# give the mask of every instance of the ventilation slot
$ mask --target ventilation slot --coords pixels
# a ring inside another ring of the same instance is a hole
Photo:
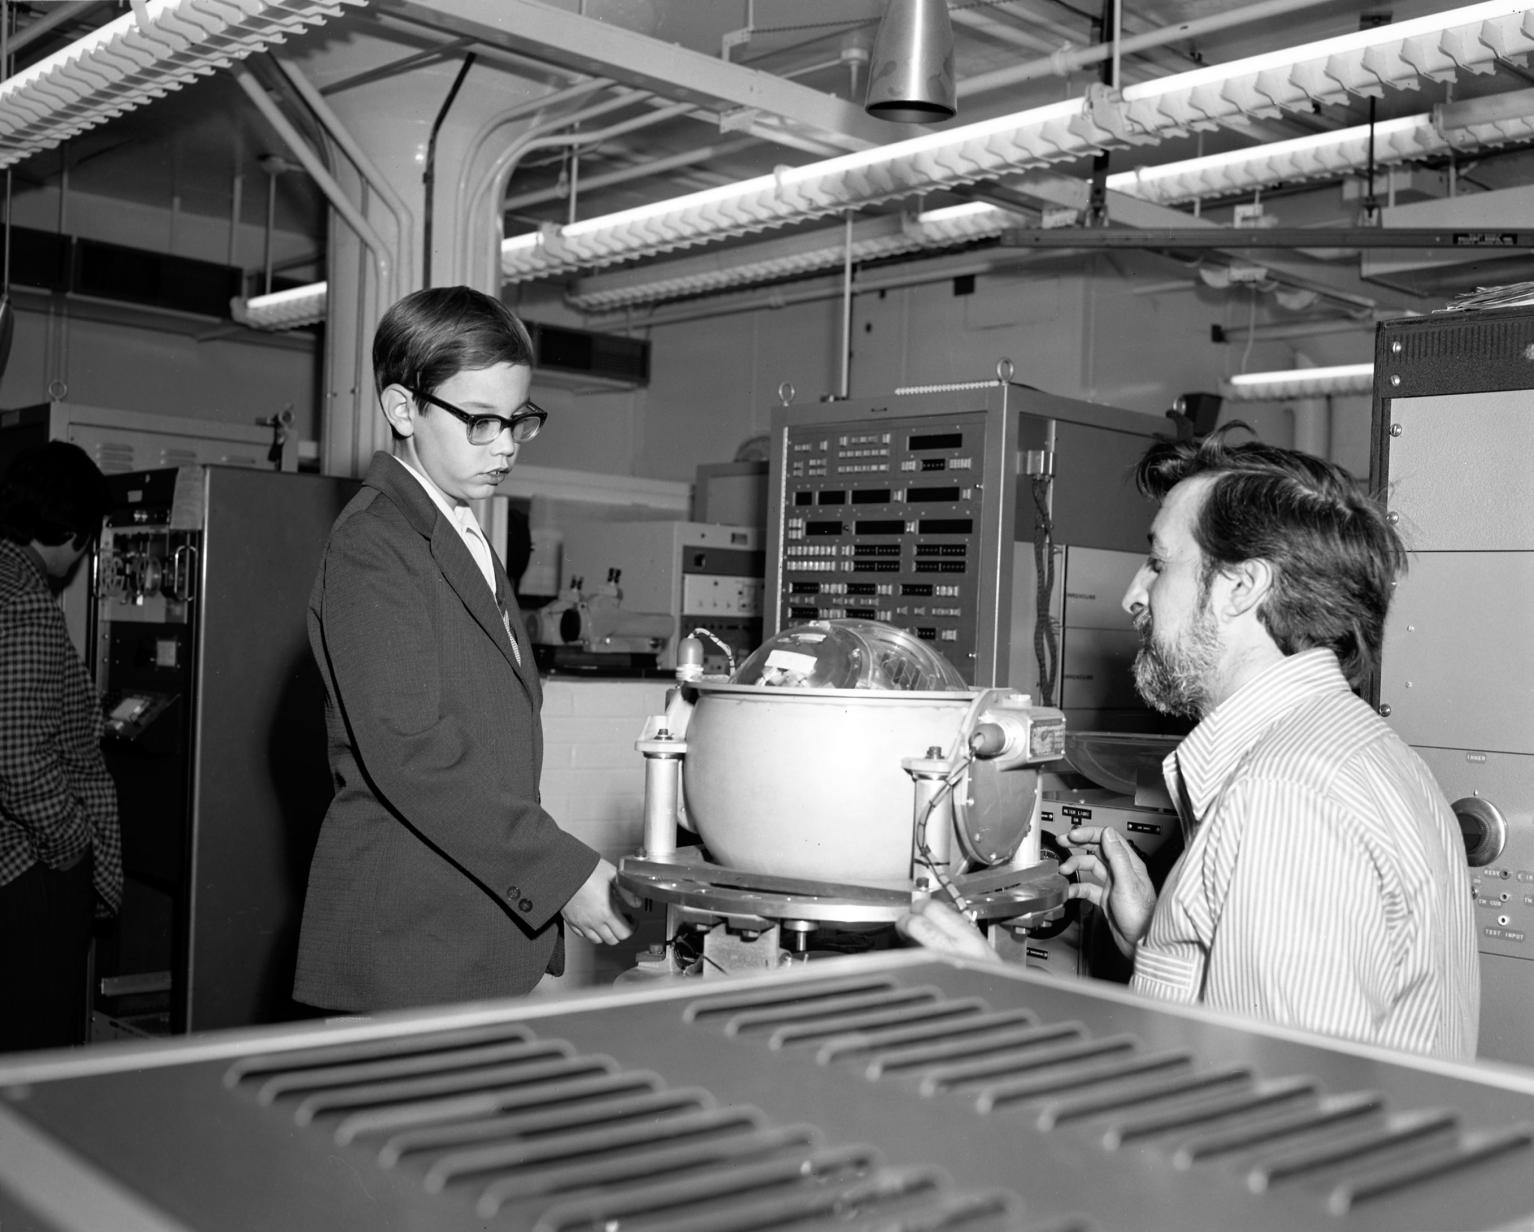
[[[623,1069],[609,1057],[579,1055],[566,1041],[540,1039],[521,1026],[504,1025],[315,1048],[243,1059],[225,1071],[225,1085],[381,1169],[414,1179],[421,1189],[484,1223],[557,1232],[620,1227],[628,1232],[729,1232],[733,1229],[883,1229],[893,1232],[997,1232],[1021,1228],[1019,1197],[1009,1191],[959,1192],[944,1172],[931,1166],[892,1166],[870,1145],[829,1144],[814,1125],[771,1125],[761,1110],[737,1104],[724,1109],[709,1092],[694,1088],[670,1089],[653,1073]],[[883,1021],[892,1013],[929,1014],[938,994],[860,987],[813,999],[813,1014],[827,1021]],[[782,1015],[770,1009],[752,1024],[764,1031]],[[1051,1226],[1046,1232],[1089,1231],[1081,1224]]]
[[[1471,1132],[1454,1112],[1390,1109],[1376,1092],[1319,1094],[1320,1083],[1307,1076],[1262,1076],[1245,1065],[1205,1066],[1187,1049],[1148,1051],[1137,1037],[1122,1033],[1094,1037],[1081,1021],[1044,1022],[1024,1008],[995,1012],[977,998],[952,998],[933,988],[902,989],[878,982],[827,981],[719,994],[688,1003],[684,1017],[734,1035],[759,1038],[771,1049],[807,1044],[820,1066],[849,1066],[869,1081],[893,1082],[924,1098],[961,1097],[979,1114],[1023,1121],[1042,1133],[1078,1126],[1106,1153],[1127,1147],[1161,1152],[1173,1171],[1187,1173],[1205,1165],[1234,1168],[1251,1195],[1296,1189],[1314,1193],[1325,1210],[1338,1215],[1371,1201],[1406,1195],[1413,1187],[1457,1173],[1473,1186],[1473,1169],[1534,1148],[1534,1128],[1524,1125]]]

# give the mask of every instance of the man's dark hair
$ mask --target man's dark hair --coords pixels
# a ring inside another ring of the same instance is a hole
[[[91,457],[80,447],[67,441],[51,440],[17,453],[0,481],[0,536],[14,543],[56,545],[72,541],[81,547],[99,533],[110,502],[106,479]]]
[[[466,286],[422,289],[404,297],[389,308],[375,331],[372,354],[376,393],[395,383],[422,393],[430,393],[461,371],[488,368],[500,363],[534,366],[534,347],[526,327],[500,300]],[[430,405],[416,402],[423,412]]]
[[[1318,646],[1333,649],[1349,682],[1359,688],[1378,663],[1384,624],[1395,580],[1407,570],[1407,552],[1382,507],[1346,469],[1311,455],[1258,442],[1226,443],[1230,432],[1246,426],[1232,422],[1200,440],[1158,441],[1149,448],[1134,471],[1140,492],[1160,502],[1178,483],[1195,476],[1211,477],[1194,525],[1194,537],[1204,557],[1203,580],[1206,587],[1216,572],[1247,560],[1264,559],[1274,570],[1273,586],[1257,615],[1285,656]]]

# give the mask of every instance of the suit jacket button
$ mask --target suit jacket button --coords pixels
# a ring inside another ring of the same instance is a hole
[[[508,901],[516,899],[520,893],[519,888],[515,886],[511,886],[506,890],[505,895]]]
[[[518,907],[521,912],[526,913],[532,912],[533,904],[531,900],[527,898],[522,898],[518,903]]]

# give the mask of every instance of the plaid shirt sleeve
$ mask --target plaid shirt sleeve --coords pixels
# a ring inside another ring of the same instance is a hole
[[[29,589],[13,594],[0,610],[0,883],[15,878],[38,860],[50,867],[66,866],[92,848],[96,891],[106,909],[115,910],[121,903],[122,872],[115,789],[100,752],[101,707],[86,669],[68,636],[61,611],[46,589]]]

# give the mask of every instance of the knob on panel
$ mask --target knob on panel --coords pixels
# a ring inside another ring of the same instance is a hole
[[[1501,855],[1506,845],[1507,831],[1506,821],[1500,811],[1486,800],[1478,797],[1467,797],[1454,801],[1451,806],[1459,823],[1466,850],[1468,863],[1472,868],[1489,864]]]

